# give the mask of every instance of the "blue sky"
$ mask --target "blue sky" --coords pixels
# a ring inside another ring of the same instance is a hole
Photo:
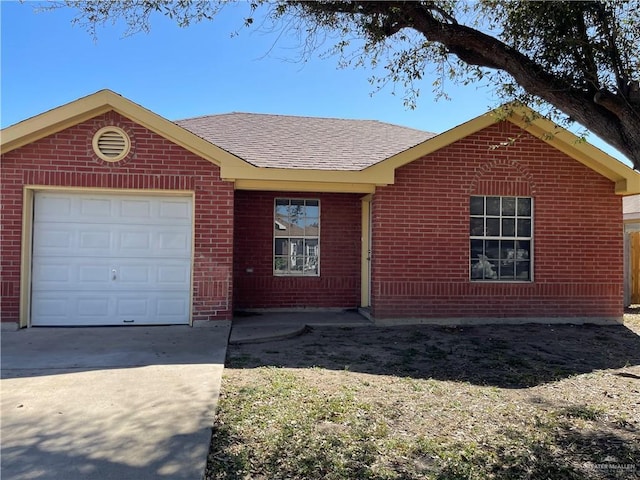
[[[453,99],[436,101],[430,87],[434,78],[425,77],[416,110],[407,110],[402,101],[402,86],[388,86],[376,93],[368,80],[371,69],[337,68],[338,59],[314,57],[303,63],[296,60],[300,53],[294,40],[271,32],[242,28],[242,12],[248,4],[232,5],[213,21],[180,28],[163,16],[153,17],[151,32],[124,37],[125,27],[121,24],[99,28],[97,41],[80,26],[70,24],[75,12],[68,9],[34,13],[37,3],[0,0],[1,28],[1,75],[0,120],[3,128],[96,91],[108,88],[170,120],[232,111],[368,119],[373,119],[439,133],[481,114],[499,103],[488,86],[448,86],[446,90]],[[592,134],[590,142],[618,158],[622,156]]]

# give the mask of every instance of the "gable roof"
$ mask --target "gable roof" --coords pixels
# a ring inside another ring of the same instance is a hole
[[[628,166],[548,119],[544,118],[528,107],[524,106],[513,106],[506,117],[499,109],[488,112],[436,136],[406,151],[399,153],[388,159],[382,164],[372,166],[368,170],[373,171],[390,168],[394,170],[417,159],[434,152],[496,123],[502,120],[511,122],[529,133],[533,136],[545,142],[615,183],[615,190],[617,194],[625,195],[640,193],[640,174]]]
[[[209,161],[218,165],[224,162],[234,163],[243,162],[222,149],[204,140],[149,110],[112,91],[105,89],[12,125],[2,130],[0,153],[3,154],[63,130],[94,117],[113,110]]]
[[[614,182],[616,193],[623,195],[640,193],[640,174],[617,160],[546,119],[537,117],[528,107],[516,107],[506,119],[491,111],[439,135],[375,121],[325,119],[271,115],[233,114],[211,116],[172,122],[109,90],[101,91],[10,126],[1,131],[0,153],[3,154],[106,112],[115,111],[220,167],[221,179],[233,182],[236,189],[373,193],[377,186],[393,184],[396,169],[502,120],[511,122]],[[250,137],[247,132],[252,121],[255,128]],[[375,140],[374,147],[365,144],[364,139]],[[219,124],[224,120],[230,121],[231,126],[224,127]],[[315,142],[314,136],[324,140]],[[243,141],[247,145],[240,152]],[[293,148],[292,153],[282,149]]]
[[[181,120],[175,123],[204,139],[243,159],[256,167],[269,168],[356,171],[364,169],[432,138],[436,134],[373,120],[359,120],[234,112],[226,114],[204,116]]]

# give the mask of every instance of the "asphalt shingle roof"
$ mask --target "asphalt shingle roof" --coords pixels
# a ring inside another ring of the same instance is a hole
[[[176,121],[175,123],[198,136],[258,167],[276,168],[334,170],[362,170],[433,137],[433,133],[376,121],[245,113],[233,113],[205,116]]]

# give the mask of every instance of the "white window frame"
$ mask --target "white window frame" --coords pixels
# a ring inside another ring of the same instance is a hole
[[[274,228],[272,236],[273,240],[272,249],[272,270],[274,276],[285,276],[316,277],[320,276],[320,239],[321,207],[319,199],[286,197],[278,197],[274,199],[273,210],[273,222]],[[312,202],[316,204],[310,206],[317,207],[318,211],[317,222],[317,235],[307,235],[307,232],[301,233],[290,232],[286,234],[278,235],[276,226],[280,225],[286,231],[286,221],[278,217],[277,210],[279,201],[294,202],[303,202],[306,213],[307,202]],[[289,255],[277,254],[277,243],[279,239],[289,239],[288,247],[292,249]],[[295,243],[291,243],[291,239],[302,240],[307,250],[301,254],[293,249],[299,244]],[[287,259],[287,269],[285,270],[276,268],[279,259]],[[304,267],[300,270],[292,270],[291,267],[295,265],[298,260],[302,260]],[[315,245],[306,245],[307,240],[315,241]],[[306,265],[314,265],[313,269],[307,268]],[[315,249],[312,253],[310,249]]]
[[[469,278],[471,282],[486,283],[530,283],[534,281],[534,197],[525,196],[477,195],[471,195],[469,202],[470,207],[469,214],[469,240],[468,249],[469,259],[468,263],[469,269]],[[525,258],[519,258],[520,253],[518,248],[513,249],[513,255],[505,258],[479,259],[472,256],[472,243],[475,239],[483,241],[483,251],[485,251],[487,241],[525,241],[529,242],[529,249]],[[515,273],[513,277],[500,277],[501,265],[507,266],[515,263],[513,272],[517,272],[517,263],[523,261],[529,263],[528,279],[519,279]],[[487,215],[487,198],[500,198],[500,211],[498,215]],[[473,197],[483,198],[483,215],[471,214],[471,201]],[[514,215],[504,215],[503,210],[503,199],[516,199],[516,207]],[[500,226],[500,235],[487,235],[487,219],[497,219]],[[517,208],[517,199],[525,199],[530,201],[530,210],[529,215],[519,215]],[[472,218],[483,218],[483,235],[473,235],[471,228]],[[530,227],[529,236],[518,235],[518,219],[530,220]],[[503,219],[515,219],[514,235],[503,235]],[[495,266],[495,262],[499,263],[498,267],[497,278],[491,278],[488,272]],[[474,267],[482,272],[483,278],[474,277]]]

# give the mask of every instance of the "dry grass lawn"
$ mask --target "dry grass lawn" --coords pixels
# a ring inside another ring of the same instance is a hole
[[[640,315],[628,314],[623,327],[553,325],[446,327],[422,326],[382,328],[316,328],[297,338],[263,344],[230,346],[207,470],[206,479],[567,479],[640,479]]]

